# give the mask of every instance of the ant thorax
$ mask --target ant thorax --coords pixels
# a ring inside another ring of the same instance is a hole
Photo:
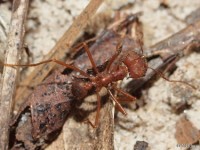
[[[79,100],[84,99],[89,93],[98,92],[104,87],[107,87],[114,82],[121,80],[123,80],[126,76],[128,72],[127,67],[123,66],[119,66],[117,70],[109,73],[106,71],[101,72],[95,75],[96,76],[92,76],[88,79],[78,78],[74,79],[73,83],[72,84],[72,92],[75,98]]]

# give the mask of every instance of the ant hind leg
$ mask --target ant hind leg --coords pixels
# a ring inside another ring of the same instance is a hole
[[[116,104],[119,110],[122,114],[127,115],[126,111],[124,109],[118,101],[114,96],[110,90],[108,90],[108,92],[112,99]]]
[[[97,128],[98,124],[99,124],[100,112],[101,104],[101,100],[100,96],[98,92],[96,92],[97,98],[97,109],[96,114],[95,121],[93,124],[88,118],[85,122],[90,124],[93,128]]]
[[[122,94],[128,98],[130,98],[126,101],[135,101],[137,99],[135,97],[126,92],[121,89],[117,88],[116,86],[112,86],[116,91]]]

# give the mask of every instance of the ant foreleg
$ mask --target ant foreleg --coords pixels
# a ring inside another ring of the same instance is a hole
[[[95,70],[96,74],[99,74],[99,72],[93,58],[88,46],[84,41],[83,43],[82,43],[85,50],[88,56],[94,70]]]
[[[108,90],[108,92],[112,99],[116,104],[119,110],[122,114],[127,115],[126,111],[125,111],[121,105],[116,98],[115,98],[110,90]]]
[[[90,124],[93,128],[96,128],[98,126],[99,122],[100,114],[101,104],[101,100],[100,96],[98,92],[96,92],[97,98],[97,109],[96,114],[95,121],[94,125],[88,118],[85,122]]]
[[[82,75],[88,78],[90,78],[90,76],[86,73],[80,69],[72,65],[70,65],[56,59],[48,59],[50,60],[46,60],[38,63],[32,64],[22,65],[24,64],[20,65],[22,64],[3,64],[4,66],[15,67],[15,66],[24,67],[28,66],[29,67],[33,67],[43,64],[51,62],[54,62],[60,65],[65,66],[65,67],[73,70],[78,72]]]
[[[120,93],[121,93],[128,98],[130,99],[127,101],[135,101],[137,99],[135,97],[120,89],[115,86],[112,86],[114,89]]]

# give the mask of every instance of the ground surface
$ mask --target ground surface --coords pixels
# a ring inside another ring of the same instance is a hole
[[[154,83],[152,87],[144,92],[146,105],[136,110],[138,111],[127,109],[128,114],[127,118],[121,115],[117,116],[119,121],[115,128],[115,149],[123,149],[127,150],[132,149],[136,141],[145,141],[149,143],[149,147],[153,150],[170,149],[181,149],[176,146],[177,142],[175,138],[176,123],[184,114],[190,120],[197,129],[200,129],[200,119],[199,110],[200,102],[198,101],[200,98],[200,74],[198,64],[200,64],[200,54],[196,53],[192,53],[177,62],[178,68],[170,78],[178,80],[183,80],[195,85],[198,89],[194,90],[184,85],[176,83],[171,83],[161,79]],[[152,45],[184,28],[188,25],[183,21],[185,17],[200,6],[200,0],[170,0],[166,1],[169,7],[169,8],[160,7],[161,0],[107,0],[100,10],[101,12],[103,10],[106,15],[113,16],[115,10],[124,7],[127,9],[122,9],[122,13],[135,13],[139,11],[144,12],[140,19],[143,24],[145,45],[147,47]],[[41,60],[43,55],[47,54],[59,38],[69,26],[73,20],[82,10],[86,6],[88,2],[87,0],[80,0],[76,1],[71,0],[65,1],[48,0],[50,1],[35,0],[30,3],[30,11],[28,17],[27,27],[26,42],[33,56],[33,62],[37,62]],[[186,101],[192,106],[183,113],[178,115],[173,112],[172,106],[181,101]],[[10,4],[6,3],[0,6],[4,14],[9,16],[9,10],[7,9]],[[85,29],[91,32],[96,31],[96,27],[94,24],[94,29]],[[200,149],[199,147],[193,148],[194,149]],[[122,126],[128,128],[126,129],[122,128]],[[61,136],[59,140],[63,140]],[[52,149],[50,147],[46,149]]]

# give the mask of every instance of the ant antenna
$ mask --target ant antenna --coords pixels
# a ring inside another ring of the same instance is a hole
[[[149,68],[155,72],[161,77],[169,82],[176,82],[184,84],[194,89],[194,90],[198,89],[196,87],[186,82],[182,81],[175,80],[171,80],[164,76],[164,74],[160,71],[152,68],[148,66],[148,68]]]

